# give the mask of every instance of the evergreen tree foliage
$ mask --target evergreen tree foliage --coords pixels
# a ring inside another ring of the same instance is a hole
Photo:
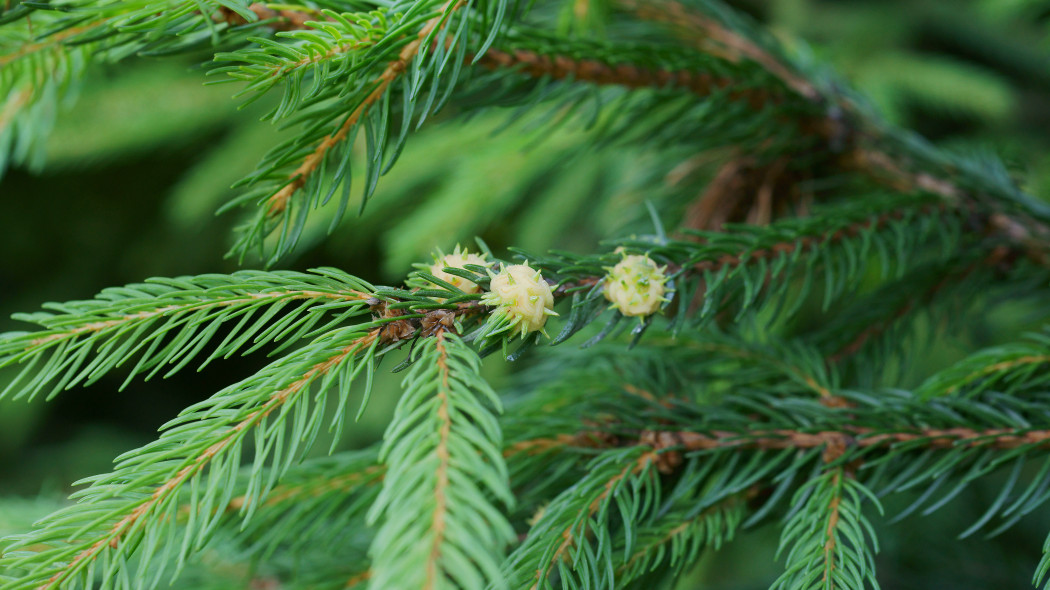
[[[1040,303],[1050,283],[1050,212],[995,155],[945,149],[887,120],[820,60],[717,0],[315,0],[276,4],[229,0],[9,1],[0,13],[0,167],[40,167],[55,117],[98,64],[138,57],[208,61],[205,80],[221,84],[280,133],[241,131],[225,139],[239,151],[268,144],[254,170],[247,166],[226,209],[242,216],[228,256],[257,270],[150,279],[15,317],[34,329],[0,334],[1,399],[40,403],[115,375],[126,385],[251,355],[265,357],[259,370],[194,403],[165,424],[154,441],[118,456],[112,471],[83,479],[67,503],[0,541],[0,589],[242,587],[265,579],[286,588],[569,589],[672,588],[705,557],[759,530],[779,535],[772,589],[879,588],[879,552],[895,534],[882,515],[904,523],[943,509],[971,489],[991,490],[977,517],[950,534],[995,536],[1042,513],[1050,496],[1050,337]],[[974,116],[1002,117],[1010,102],[994,76],[978,76],[980,92],[965,97],[930,89],[921,78],[949,89],[965,67],[898,54],[878,56],[857,76],[891,117],[907,116],[877,68],[899,75],[893,88]],[[340,269],[278,270],[308,247],[326,241],[353,249],[371,224],[388,230],[384,263],[397,280],[387,287]],[[1006,304],[1029,312],[1002,341],[977,341],[952,363],[911,362],[945,332],[964,333],[988,309]],[[365,449],[348,449],[345,440],[372,404],[377,381],[392,370],[403,380],[383,440]],[[1050,588],[1050,539],[1031,577],[1035,587]],[[571,250],[545,248],[554,234],[582,235]],[[498,248],[474,237],[496,222],[504,224]],[[419,261],[417,251],[439,241],[452,254]],[[625,222],[614,224],[602,213],[631,205]],[[489,371],[510,362],[518,369],[504,380]]]

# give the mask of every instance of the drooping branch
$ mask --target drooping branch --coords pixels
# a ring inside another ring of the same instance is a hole
[[[857,237],[866,231],[879,229],[894,221],[902,220],[906,214],[902,209],[879,214],[873,217],[841,227],[820,235],[804,236],[768,246],[764,248],[749,250],[744,255],[730,254],[724,255],[715,260],[698,262],[693,268],[697,271],[715,271],[761,260],[790,255],[796,252],[842,242],[848,239]],[[937,205],[927,205],[919,208],[919,214],[931,214],[944,208]]]

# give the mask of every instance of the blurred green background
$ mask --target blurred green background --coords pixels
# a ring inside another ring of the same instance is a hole
[[[8,317],[15,311],[33,311],[46,301],[88,298],[103,288],[158,276],[234,271],[238,262],[224,258],[242,211],[216,216],[214,211],[237,193],[227,187],[249,172],[281,133],[258,121],[266,105],[237,110],[233,85],[203,85],[205,71],[193,60],[137,60],[94,70],[74,104],[60,116],[41,170],[11,170],[0,180],[0,330],[25,329]],[[657,185],[670,166],[656,154],[621,148],[591,151],[574,149],[586,142],[579,130],[562,129],[540,143],[522,127],[494,133],[507,123],[505,115],[493,112],[447,125],[439,118],[414,138],[361,217],[352,213],[328,239],[323,219],[311,224],[303,247],[281,265],[296,269],[331,265],[380,284],[400,282],[412,262],[427,260],[434,246],[447,249],[480,234],[497,252],[509,245],[591,251],[601,237],[619,234],[645,219],[644,200],[663,198]],[[951,149],[995,151],[1007,162],[1026,191],[1045,198],[1050,186],[1050,0],[850,0],[742,0],[731,4],[763,22],[795,51],[829,64],[870,99],[886,118]],[[115,455],[151,440],[158,427],[187,405],[256,370],[266,359],[259,357],[212,364],[206,371],[135,384],[119,393],[120,375],[68,393],[47,404],[0,402],[0,497],[0,533],[17,530],[53,506],[77,478],[108,470]],[[947,510],[908,526],[906,534],[887,537],[879,566],[884,588],[1025,588],[1050,521],[1043,515],[992,541],[953,539],[992,499],[976,488]],[[708,556],[684,587],[703,579],[707,588],[765,588],[780,566],[772,560],[776,539],[763,529],[746,535],[750,540]],[[360,427],[348,435],[347,445],[361,445],[380,435],[400,379],[387,375]],[[929,548],[911,560],[907,546]]]

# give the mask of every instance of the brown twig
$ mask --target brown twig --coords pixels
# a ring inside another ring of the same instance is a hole
[[[364,582],[368,581],[372,576],[372,570],[366,570],[350,577],[345,584],[344,588],[351,588],[359,585]]]
[[[837,430],[807,431],[792,429],[778,429],[743,431],[712,430],[702,432],[674,430],[643,430],[634,438],[596,435],[597,430],[524,441],[511,446],[504,456],[511,456],[522,452],[533,454],[560,447],[617,448],[636,446],[652,449],[654,453],[650,460],[661,473],[673,473],[683,462],[681,452],[728,449],[775,450],[825,448],[824,463],[832,463],[853,448],[888,447],[904,444],[930,449],[942,450],[962,447],[1010,450],[1025,446],[1035,446],[1041,449],[1050,448],[1050,429],[974,429],[961,427],[944,429],[927,428],[904,429],[895,431],[877,430],[872,428],[848,426]]]
[[[247,8],[257,16],[259,21],[268,21],[267,26],[276,31],[284,31],[308,29],[306,22],[324,20],[331,20],[322,11],[312,10],[305,6],[294,9],[273,10],[263,3],[251,3]],[[224,22],[233,26],[248,24],[247,20],[236,12],[224,6],[220,6],[218,11],[212,19],[220,22]]]
[[[513,443],[504,449],[503,455],[508,458],[519,454],[538,455],[553,449],[573,447],[580,448],[598,448],[612,446],[616,441],[615,437],[600,431],[586,431],[572,434],[560,434],[553,437],[544,437],[524,440]]]
[[[788,87],[807,100],[817,102],[823,98],[820,92],[805,78],[793,72],[781,61],[752,41],[721,25],[715,20],[705,15],[687,8],[678,2],[670,1],[622,0],[618,2],[624,7],[635,12],[639,18],[669,24],[682,33],[684,37],[694,42],[699,49],[732,62],[737,62],[747,59],[759,64],[762,68],[779,79]]]
[[[762,430],[746,432],[720,431],[701,432],[681,431],[644,431],[644,444],[657,449],[676,447],[689,451],[737,448],[768,450],[817,448],[832,445],[844,448],[888,447],[899,444],[916,443],[925,448],[936,449],[948,449],[961,447],[980,447],[1007,450],[1029,445],[1050,448],[1050,430],[994,429],[981,430],[968,428],[932,429],[911,429],[887,432],[863,427],[850,427],[839,430],[809,432],[787,429]]]
[[[508,52],[492,48],[478,59],[477,65],[492,70],[515,68],[519,72],[535,78],[547,77],[557,80],[568,79],[593,83],[599,85],[614,85],[632,89],[674,87],[687,90],[698,96],[705,97],[724,90],[730,99],[744,101],[756,109],[779,100],[775,94],[766,90],[738,88],[733,79],[716,77],[707,73],[688,70],[667,71],[628,64],[612,65],[595,59],[578,59],[563,55],[551,56],[521,49]],[[473,63],[476,56],[468,53],[466,63]]]

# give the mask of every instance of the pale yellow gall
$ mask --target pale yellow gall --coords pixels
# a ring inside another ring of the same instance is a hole
[[[483,266],[488,266],[489,262],[485,258],[484,254],[475,254],[461,248],[457,245],[453,253],[439,257],[434,264],[429,267],[428,271],[435,277],[453,285],[465,293],[476,293],[480,291],[480,287],[475,283],[467,279],[448,273],[444,269],[448,267],[461,269],[468,264]]]
[[[481,303],[495,307],[493,314],[500,318],[499,323],[506,322],[507,329],[520,332],[522,336],[543,329],[549,315],[557,315],[553,310],[553,295],[550,287],[538,271],[525,264],[505,266],[500,273],[491,275],[490,290],[482,296]]]
[[[646,255],[625,255],[623,260],[611,268],[607,268],[608,272],[604,282],[604,295],[620,313],[626,316],[647,316],[655,313],[666,299],[666,267],[660,267]]]

